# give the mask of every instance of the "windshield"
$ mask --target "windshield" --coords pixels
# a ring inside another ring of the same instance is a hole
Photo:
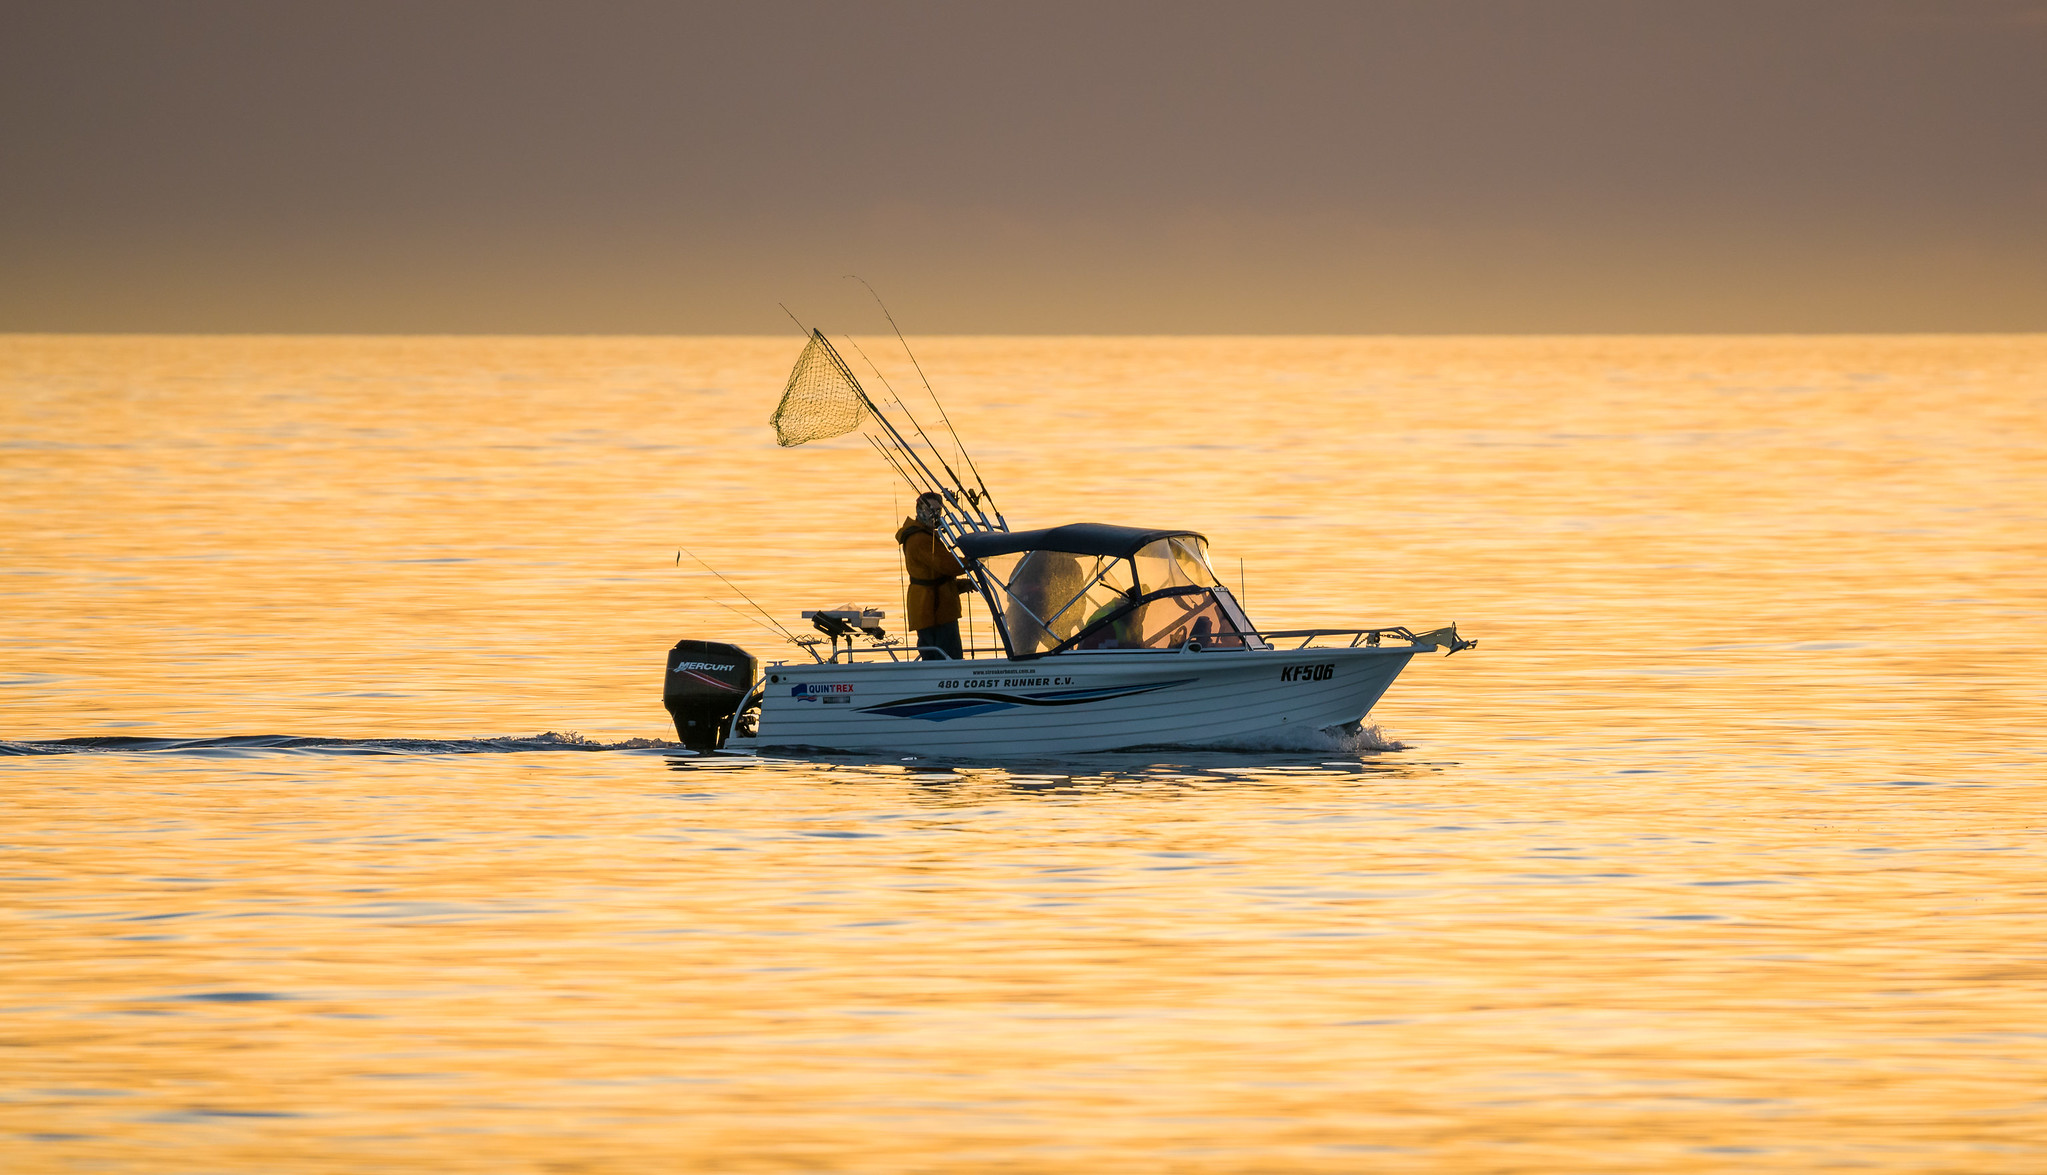
[[[1150,598],[1131,612],[1119,625],[1123,629],[1119,646],[1162,649],[1178,648],[1191,640],[1205,648],[1241,648],[1244,643],[1225,613],[1214,590],[1188,589],[1182,593]]]

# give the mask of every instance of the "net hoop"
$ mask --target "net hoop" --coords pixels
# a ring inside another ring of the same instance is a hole
[[[815,333],[792,369],[784,393],[770,418],[779,446],[791,447],[845,435],[859,428],[868,414],[864,398],[845,366],[821,335]]]

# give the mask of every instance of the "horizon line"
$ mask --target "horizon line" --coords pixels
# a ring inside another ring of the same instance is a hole
[[[1793,329],[1725,330],[1398,331],[1314,332],[1238,331],[1152,332],[940,331],[904,332],[923,338],[1159,338],[1164,339],[1247,338],[1283,339],[1378,338],[1452,339],[1457,338],[1836,338],[1913,337],[2023,337],[2047,335],[2047,326],[2030,329],[1797,330]],[[774,339],[807,336],[790,332],[740,332],[682,331],[665,333],[594,331],[372,331],[344,330],[0,330],[0,338],[53,337],[80,338],[238,338],[687,339]]]

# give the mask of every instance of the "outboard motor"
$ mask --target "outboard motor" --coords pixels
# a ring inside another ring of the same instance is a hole
[[[755,658],[737,646],[716,642],[686,639],[679,641],[667,656],[663,703],[674,720],[680,741],[692,751],[712,751],[722,746],[732,718],[748,696],[756,679],[758,664]]]

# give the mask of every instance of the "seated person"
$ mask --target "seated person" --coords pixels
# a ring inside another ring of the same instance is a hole
[[[1100,621],[1122,610],[1122,614],[1082,640],[1076,648],[1087,649],[1142,647],[1139,622],[1141,609],[1130,606],[1138,596],[1134,588],[1127,594],[1114,597],[1093,612],[1081,627],[1083,633]]]
[[[1078,557],[1068,553],[1052,551],[1036,551],[1027,555],[1012,578],[1008,589],[1014,602],[1021,607],[1010,614],[1011,640],[1024,652],[1050,651],[1061,643],[1062,637],[1033,618],[1053,618],[1087,586]],[[1070,634],[1073,630],[1069,613],[1053,622]]]

